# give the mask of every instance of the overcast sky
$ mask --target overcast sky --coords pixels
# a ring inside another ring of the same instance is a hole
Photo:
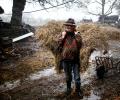
[[[57,8],[53,8],[46,11],[47,10],[41,11],[40,11],[32,13],[23,13],[23,18],[24,18],[28,17],[28,21],[31,21],[29,20],[34,21],[35,19],[39,20],[37,19],[41,20],[40,19],[44,20],[49,19],[61,20],[65,20],[71,17],[72,18],[73,18],[78,21],[82,20],[84,18],[88,19],[92,19],[93,21],[97,21],[97,18],[99,17],[87,14],[85,9],[74,7],[71,9],[67,9],[62,6],[61,6]],[[8,14],[12,13],[12,0],[0,0],[0,7],[1,5],[5,12],[5,13],[0,16],[4,16],[8,17],[9,16],[4,14]],[[29,4],[27,2],[25,7],[24,12],[29,11],[37,10],[41,9],[41,8],[38,3],[35,3]],[[97,11],[96,6],[97,6],[95,3],[94,5],[90,5],[89,7],[92,12],[95,11]],[[10,20],[10,17],[7,19]]]

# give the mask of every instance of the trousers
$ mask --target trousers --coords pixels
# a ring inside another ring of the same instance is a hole
[[[71,84],[73,75],[74,77],[75,84],[78,84],[80,87],[81,83],[80,74],[80,70],[78,69],[80,69],[78,64],[74,62],[70,61],[64,61],[63,59],[62,64],[65,74],[66,80],[67,83]]]

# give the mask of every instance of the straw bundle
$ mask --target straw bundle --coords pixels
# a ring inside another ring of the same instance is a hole
[[[84,46],[82,47],[80,55],[81,55],[81,65],[82,69],[86,69],[88,65],[88,63],[89,57],[92,52],[95,48],[104,49],[108,49],[108,45],[107,40],[113,39],[118,40],[120,40],[120,33],[118,29],[110,27],[104,27],[100,25],[94,24],[81,24],[78,28],[77,30],[79,31],[81,35],[83,40],[83,44]],[[50,49],[53,54],[54,55],[56,64],[56,68],[59,73],[59,67],[58,68],[57,66],[59,66],[60,57],[60,54],[55,52],[58,52],[56,51],[55,51],[58,44],[57,43],[58,38],[60,34],[63,30],[63,22],[52,21],[50,22],[46,25],[43,26],[39,28],[38,29],[36,33],[37,37],[44,42],[42,43]]]

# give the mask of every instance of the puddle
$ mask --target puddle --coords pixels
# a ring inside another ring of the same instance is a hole
[[[41,78],[42,77],[46,77],[56,73],[57,72],[53,69],[55,68],[51,68],[49,69],[45,69],[42,71],[40,71],[34,74],[31,74],[29,77],[30,80],[36,80]]]
[[[82,73],[81,76],[81,81],[82,85],[81,83],[82,86],[86,84],[89,84],[91,81],[91,79],[89,79],[95,75],[95,64],[91,64],[89,68],[84,72],[86,73]]]
[[[14,89],[16,87],[20,86],[20,80],[17,80],[13,82],[6,82],[2,85],[0,85],[0,92],[5,92],[5,91]]]
[[[91,92],[90,96],[86,97],[88,98],[84,97],[83,100],[100,100],[100,97],[95,95],[92,89]]]
[[[56,73],[55,69],[54,71],[54,66],[53,68],[45,69],[41,71],[35,72],[37,73],[32,74],[28,77],[25,79],[23,80],[27,80],[32,81],[37,80],[43,77],[47,77]],[[21,81],[20,79],[18,80],[9,82],[5,82],[3,85],[0,85],[0,91],[2,92],[13,89],[16,87],[20,86],[21,85]]]

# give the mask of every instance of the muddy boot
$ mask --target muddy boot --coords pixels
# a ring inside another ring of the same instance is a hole
[[[65,93],[66,96],[69,96],[70,95],[72,90],[71,87],[71,82],[67,82],[67,89]]]
[[[78,83],[74,84],[76,85],[75,92],[76,96],[78,96],[81,100],[83,97],[83,93],[80,87],[80,84]]]

